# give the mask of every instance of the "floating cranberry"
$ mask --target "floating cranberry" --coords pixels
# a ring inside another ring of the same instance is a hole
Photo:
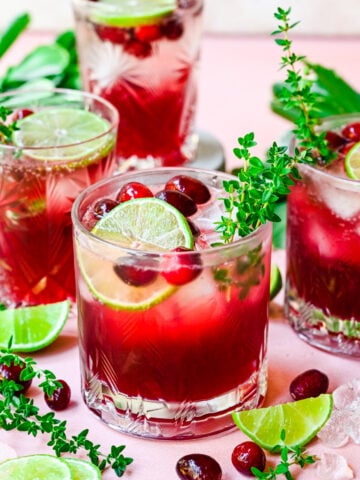
[[[155,24],[153,25],[143,25],[135,28],[134,33],[135,36],[139,41],[144,42],[150,42],[155,41],[161,38],[162,34],[161,30],[159,25]]]
[[[148,42],[139,41],[138,39],[134,38],[133,38],[129,40],[124,44],[124,51],[125,51],[129,54],[139,58],[144,58],[149,57],[152,53],[152,47],[150,43]]]
[[[94,204],[93,209],[93,213],[96,218],[99,219],[103,217],[119,204],[118,203],[118,202],[108,198],[104,198],[99,200]]]
[[[26,367],[25,363],[21,363],[17,364],[11,363],[10,365],[0,364],[0,381],[1,378],[13,381],[23,388],[14,393],[18,394],[17,395],[25,393],[29,388],[32,382],[32,379],[26,380],[20,380],[21,373]]]
[[[132,199],[153,197],[153,194],[149,188],[145,185],[139,182],[130,182],[122,186],[117,196],[116,200],[120,202],[125,202]]]
[[[232,453],[231,459],[234,466],[238,471],[244,475],[253,476],[253,473],[251,472],[251,468],[254,467],[261,471],[264,471],[266,463],[266,457],[264,451],[256,443],[249,441],[245,441],[235,447]]]
[[[341,153],[344,157],[348,153],[357,142],[351,142],[351,141],[345,144],[341,147],[339,149],[339,153]]]
[[[169,180],[166,184],[164,188],[166,190],[173,190],[178,191],[187,195],[197,204],[204,204],[209,200],[211,196],[210,192],[208,188],[204,183],[197,179],[189,176],[183,175],[177,175]]]
[[[116,27],[109,26],[98,24],[96,24],[94,28],[99,38],[103,41],[108,41],[114,44],[125,44],[129,40],[130,36],[129,30]]]
[[[193,215],[197,211],[197,207],[195,202],[187,195],[178,191],[174,190],[163,190],[154,195],[158,198],[170,204],[180,211],[183,215],[187,217]]]
[[[142,286],[146,286],[154,282],[158,274],[156,271],[149,268],[142,267],[134,264],[130,265],[122,264],[115,264],[113,268],[115,272],[123,282],[131,286],[139,287]]]
[[[170,40],[176,40],[182,36],[184,29],[182,21],[176,16],[174,16],[163,22],[161,26],[161,31],[163,36]]]
[[[20,120],[34,113],[34,111],[30,109],[25,109],[17,109],[14,114],[13,120],[16,121]]]
[[[291,383],[289,388],[291,397],[295,400],[300,400],[311,397],[317,397],[321,394],[326,393],[329,385],[329,381],[327,375],[320,371],[316,369],[311,369],[306,371],[305,371],[296,377]]]
[[[187,219],[188,224],[195,240],[197,238],[199,237],[201,232],[200,231],[199,227],[193,222],[191,220]]]
[[[355,122],[350,124],[349,124],[344,127],[341,132],[344,137],[348,139],[356,142],[360,141],[360,122]]]
[[[332,150],[336,150],[341,147],[348,142],[347,141],[346,139],[335,132],[331,131],[327,131],[325,137],[328,143],[329,148]]]
[[[58,380],[62,386],[56,389],[51,396],[44,394],[45,401],[51,410],[58,411],[63,410],[67,408],[70,402],[71,395],[71,391],[69,385],[63,380]]]
[[[222,480],[222,471],[220,466],[216,460],[209,456],[204,454],[189,454],[179,459],[176,465],[176,472],[181,480]]]
[[[178,247],[172,251],[180,253],[177,255],[172,254],[166,257],[161,274],[169,284],[177,286],[183,285],[192,281],[202,273],[202,262],[199,253],[190,250],[184,247]],[[185,255],[184,252],[193,252]]]

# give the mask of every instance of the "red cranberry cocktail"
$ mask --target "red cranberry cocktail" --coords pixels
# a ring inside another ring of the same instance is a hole
[[[292,325],[301,338],[313,345],[330,352],[356,356],[360,356],[360,297],[358,293],[360,280],[360,182],[356,179],[355,170],[357,151],[360,138],[360,124],[359,115],[334,117],[325,122],[321,128],[325,130],[329,145],[335,153],[335,159],[328,165],[319,164],[314,166],[300,165],[301,180],[293,187],[288,199],[287,234],[287,260],[286,313]]]
[[[219,235],[213,227],[224,213],[223,201],[218,200],[224,196],[223,181],[235,178],[222,173],[194,169],[160,168],[120,175],[89,188],[79,196],[73,208],[78,294],[78,314],[83,396],[87,406],[107,423],[123,432],[155,438],[188,438],[206,435],[232,428],[231,412],[238,409],[251,408],[261,405],[266,389],[266,358],[271,240],[271,225],[263,225],[255,233],[225,245],[219,245]]]
[[[71,209],[75,197],[88,185],[113,174],[115,167],[115,141],[118,123],[118,112],[108,102],[91,94],[60,89],[52,91],[33,92],[21,95],[17,92],[10,92],[0,96],[0,105],[12,111],[7,120],[10,125],[17,118],[18,129],[14,130],[11,140],[0,144],[0,302],[10,307],[51,303],[67,299],[75,300],[75,286],[73,260]]]
[[[197,69],[199,57],[203,0],[97,0],[73,0],[76,23],[77,42],[84,88],[107,99],[118,109],[121,119],[121,134],[118,141],[118,156],[123,162],[123,169],[159,166],[177,166],[193,159],[196,151],[197,138],[194,132],[194,119],[197,101]]]

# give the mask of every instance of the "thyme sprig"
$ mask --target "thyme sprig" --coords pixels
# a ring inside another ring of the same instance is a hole
[[[8,117],[12,114],[12,110],[9,109],[3,106],[0,106],[0,144],[10,144],[12,141],[12,135],[15,130],[18,130],[17,124],[16,120],[11,122],[12,123],[5,123],[8,119]]]
[[[14,381],[2,378],[0,382],[0,427],[8,431],[17,429],[35,437],[39,434],[45,434],[50,437],[47,445],[51,447],[57,456],[67,453],[75,454],[80,450],[85,451],[90,461],[102,470],[110,466],[117,476],[121,477],[133,459],[123,455],[124,446],[111,446],[109,454],[102,453],[100,445],[94,443],[88,438],[89,430],[84,428],[79,434],[70,436],[67,432],[67,422],[56,418],[54,412],[40,414],[40,409],[35,405],[33,399],[19,393],[23,387]],[[50,397],[56,388],[61,387],[61,383],[56,380],[56,376],[50,370],[40,369],[32,358],[22,358],[11,352],[10,349],[0,351],[0,363],[9,366],[13,364],[25,366],[20,375],[20,380],[24,381],[32,379],[40,379],[39,388]]]
[[[289,33],[298,23],[291,24],[289,18],[291,9],[285,10],[279,7],[274,17],[281,22],[273,35],[282,35],[274,41],[282,48],[284,54],[281,59],[281,68],[286,69],[287,77],[285,82],[288,88],[284,88],[279,98],[285,108],[294,109],[300,112],[293,132],[297,140],[297,146],[292,154],[288,153],[288,147],[279,146],[275,141],[267,152],[265,160],[251,154],[251,149],[256,146],[255,135],[251,132],[237,139],[239,146],[233,149],[234,155],[242,161],[242,167],[236,171],[238,179],[224,182],[224,189],[227,195],[223,200],[225,208],[225,213],[215,225],[216,230],[221,233],[221,241],[226,244],[233,241],[235,235],[246,236],[268,221],[273,222],[281,221],[275,211],[275,207],[278,200],[290,192],[290,187],[300,176],[297,165],[303,163],[313,164],[320,156],[323,161],[329,161],[332,155],[325,138],[325,132],[321,133],[317,132],[318,119],[315,114],[316,110],[316,99],[311,90],[313,83],[309,69],[304,64],[305,57],[295,54],[292,49],[292,42],[289,37]]]
[[[307,454],[305,447],[301,446],[297,446],[291,447],[284,445],[286,434],[285,430],[282,430],[280,434],[280,439],[283,443],[274,447],[273,451],[280,452],[280,461],[274,468],[270,467],[268,470],[263,472],[255,467],[251,467],[251,471],[255,477],[261,480],[275,480],[283,475],[288,480],[295,480],[290,470],[290,467],[297,465],[303,468],[310,464],[314,463],[319,459],[314,455]]]

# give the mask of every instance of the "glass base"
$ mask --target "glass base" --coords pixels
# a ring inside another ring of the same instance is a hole
[[[353,318],[349,319],[342,319],[331,315],[327,315],[320,309],[298,297],[295,291],[287,285],[285,296],[285,314],[293,328],[300,338],[313,346],[330,353],[355,357],[360,357],[360,322]]]
[[[123,433],[144,437],[158,439],[191,439],[212,435],[235,428],[231,415],[233,411],[256,408],[262,405],[267,387],[267,365],[265,361],[260,370],[253,374],[249,380],[232,391],[211,400],[198,402],[173,402],[145,400],[138,397],[129,397],[120,393],[115,395],[102,383],[95,376],[87,383],[89,389],[83,389],[83,397],[87,407],[109,426]]]

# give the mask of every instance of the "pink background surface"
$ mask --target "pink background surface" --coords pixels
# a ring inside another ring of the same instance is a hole
[[[278,68],[281,52],[270,37],[263,36],[208,36],[204,38],[200,80],[198,126],[218,137],[225,149],[228,168],[235,165],[231,152],[238,137],[249,131],[255,131],[260,155],[274,140],[278,141],[290,126],[287,122],[271,113],[269,107],[272,83],[283,78]],[[33,355],[41,367],[54,371],[58,377],[66,380],[72,388],[72,401],[69,409],[56,415],[68,421],[69,434],[76,434],[86,427],[90,429],[90,439],[102,445],[105,452],[111,444],[126,444],[125,455],[135,458],[124,477],[133,480],[168,480],[176,478],[175,465],[178,458],[189,453],[205,453],[217,459],[223,469],[223,480],[236,480],[244,477],[233,468],[230,457],[234,447],[247,438],[238,430],[224,435],[195,441],[158,441],[138,439],[115,432],[104,425],[88,411],[82,402],[80,394],[76,323],[70,320],[58,340],[45,350]],[[282,308],[282,292],[271,305],[268,353],[269,363],[269,385],[265,406],[291,400],[288,391],[289,382],[299,373],[309,368],[316,368],[326,372],[330,379],[330,392],[344,382],[360,376],[359,361],[333,356],[314,349],[297,338],[284,318]],[[356,60],[360,46],[360,38],[297,38],[294,43],[297,53],[305,54],[313,62],[318,62],[325,66],[334,68],[360,92],[360,83]],[[20,433],[0,431],[0,440],[9,444],[20,454],[41,453],[52,453],[46,445],[46,438],[32,438]],[[0,63],[0,75],[8,65],[18,61],[37,44],[46,43],[52,39],[52,34],[38,34],[33,32],[23,37]],[[309,445],[310,452],[319,454],[323,451],[336,452],[344,455],[353,469],[355,478],[360,478],[360,447],[352,443],[340,449],[331,450],[316,440]],[[295,476],[300,480],[316,479],[313,468],[309,468]],[[274,251],[273,262],[279,264],[284,272],[284,251]],[[30,390],[39,406],[43,402],[35,386]],[[107,480],[117,478],[110,472],[106,472],[102,477]],[[269,465],[275,460],[270,458]]]

